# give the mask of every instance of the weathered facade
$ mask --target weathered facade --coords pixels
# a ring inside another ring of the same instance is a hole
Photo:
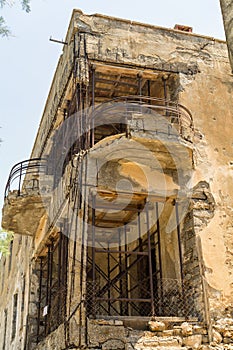
[[[220,348],[231,348],[233,340],[232,294],[233,290],[232,225],[232,207],[233,195],[231,185],[233,158],[232,142],[233,108],[232,92],[233,84],[226,42],[180,30],[167,29],[99,15],[88,16],[76,9],[72,16],[63,51],[56,70],[30,160],[17,164],[12,170],[6,188],[2,227],[15,233],[10,256],[1,259],[1,319],[0,336],[2,349],[161,349],[210,349],[218,343]]]

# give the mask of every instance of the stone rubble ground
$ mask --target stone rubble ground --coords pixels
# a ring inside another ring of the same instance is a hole
[[[233,319],[229,317],[229,318],[220,319],[216,321],[213,327],[213,340],[210,344],[208,340],[207,330],[203,327],[186,322],[179,325],[174,325],[172,326],[160,321],[150,321],[148,325],[150,329],[147,331],[138,331],[128,327],[128,334],[125,339],[107,339],[101,338],[102,342],[95,346],[89,348],[93,350],[101,349],[104,350],[181,350],[233,350]],[[119,321],[118,326],[122,327]]]

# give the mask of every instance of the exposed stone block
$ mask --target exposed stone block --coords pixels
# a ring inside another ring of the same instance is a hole
[[[93,323],[89,321],[88,329],[89,339],[90,343],[103,343],[111,339],[115,339],[124,340],[126,335],[126,329],[122,326],[99,325]]]
[[[112,339],[110,340],[109,340],[102,344],[102,350],[120,350],[125,349],[125,345],[123,341],[116,339]]]
[[[183,338],[183,344],[188,347],[192,348],[194,350],[200,349],[200,347],[202,343],[202,335],[197,335],[198,334],[194,335],[191,335]]]
[[[193,334],[193,332],[192,325],[186,322],[185,322],[181,324],[182,335],[184,336],[188,336]]]
[[[160,321],[149,321],[148,326],[149,324],[149,329],[152,331],[164,331],[166,327],[165,323]]]
[[[213,342],[217,343],[218,344],[222,342],[222,337],[220,333],[215,330],[213,330]]]

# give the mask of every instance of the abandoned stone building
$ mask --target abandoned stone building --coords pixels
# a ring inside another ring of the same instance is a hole
[[[3,229],[15,232],[9,255],[0,260],[0,349],[101,349],[105,350],[196,349],[232,349],[233,339],[233,245],[232,241],[233,199],[232,177],[233,173],[233,82],[226,43],[220,40],[195,34],[190,27],[176,25],[174,30],[101,15],[85,15],[79,10],[74,10],[41,121],[30,159],[16,164],[11,171],[6,185],[2,224]]]

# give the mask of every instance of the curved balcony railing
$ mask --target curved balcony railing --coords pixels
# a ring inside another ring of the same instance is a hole
[[[31,174],[31,181],[35,180],[36,182],[36,177],[40,174],[46,172],[47,168],[47,162],[45,159],[41,158],[35,158],[33,159],[25,160],[14,165],[11,170],[9,175],[5,189],[4,198],[8,197],[9,192],[13,190],[17,190],[19,197],[22,192],[23,184],[23,183],[25,175],[30,176]]]
[[[12,189],[17,190],[19,196],[25,188],[24,175],[31,182],[34,189],[38,183],[38,175],[43,172],[47,174],[47,164],[49,164],[50,174],[53,175],[53,188],[55,188],[63,173],[66,166],[74,154],[76,154],[83,150],[88,150],[102,139],[115,134],[127,133],[130,122],[135,114],[142,114],[145,121],[148,115],[150,120],[158,120],[158,128],[154,131],[170,135],[172,127],[175,126],[174,135],[179,136],[188,141],[192,141],[193,126],[193,122],[191,114],[185,107],[177,103],[162,99],[143,96],[123,96],[105,102],[92,108],[81,115],[74,115],[74,118],[69,118],[58,133],[56,137],[57,142],[53,146],[48,156],[47,154],[47,160],[43,158],[36,158],[23,161],[16,164],[11,170],[5,189],[5,198]],[[64,149],[67,152],[66,157],[62,157]]]
[[[133,113],[151,114],[152,117],[158,115],[166,119],[168,128],[167,132],[169,135],[172,125],[176,128],[178,135],[187,140],[187,141],[191,141],[191,135],[193,131],[193,123],[192,116],[188,109],[182,105],[168,100],[143,96],[122,96],[105,102],[93,108],[91,119],[92,124],[90,129],[95,130],[94,135],[96,132],[96,128],[102,125],[113,125],[116,129],[116,124],[126,124],[129,119],[131,118]],[[95,137],[93,135],[92,145],[93,147]],[[120,133],[119,129],[116,133]]]

